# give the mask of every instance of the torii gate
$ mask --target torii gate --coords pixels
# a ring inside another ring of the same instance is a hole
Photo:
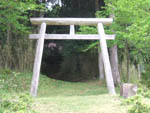
[[[107,35],[105,34],[103,25],[108,25],[112,24],[113,20],[112,18],[31,18],[30,20],[32,24],[37,25],[41,25],[40,31],[39,34],[30,34],[29,37],[31,39],[38,39],[37,45],[35,58],[33,71],[33,75],[32,79],[31,88],[30,92],[32,96],[36,96],[37,94],[38,85],[39,81],[40,71],[42,57],[44,44],[44,39],[48,39],[65,40],[100,40],[100,46],[101,48],[104,65],[106,78],[107,87],[110,94],[116,94],[115,89],[112,74],[110,62],[108,52],[107,46],[106,39],[111,40],[115,39],[115,35]],[[98,27],[98,34],[93,35],[87,34],[88,35],[83,35],[75,34],[74,24],[75,25],[97,25]],[[70,25],[70,34],[46,34],[46,25]]]

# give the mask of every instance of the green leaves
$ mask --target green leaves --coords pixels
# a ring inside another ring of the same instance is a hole
[[[98,28],[94,27],[90,26],[91,27],[87,26],[81,26],[79,30],[80,32],[77,33],[80,34],[98,34],[97,29]]]
[[[124,99],[125,104],[130,105],[128,108],[128,112],[131,113],[148,113],[150,110],[149,101],[150,93],[148,89],[144,90],[146,89],[139,88],[138,91],[137,95],[129,98],[125,100]]]
[[[0,0],[0,22],[1,26],[0,24],[0,29],[2,29],[6,31],[8,28],[9,25],[11,27],[11,31],[15,33],[18,32],[18,34],[22,33],[26,33],[29,29],[29,26],[28,28],[27,23],[29,23],[29,12],[33,11],[34,10],[42,9],[42,5],[37,5],[35,0],[23,0],[9,1],[9,2],[6,0]]]
[[[149,22],[150,16],[150,12],[149,14],[150,8],[150,1],[148,0],[126,0],[107,0],[106,3],[106,10],[108,10],[104,12],[109,12],[109,14],[113,14],[115,15],[114,22],[112,26],[112,29],[115,31],[116,35],[116,41],[119,48],[129,48],[129,50],[131,57],[139,56],[144,55],[143,57],[138,57],[139,59],[137,60],[142,61],[144,61],[145,57],[150,52],[147,52],[147,48],[150,48],[150,20]],[[122,52],[124,52],[123,50]],[[127,46],[129,47],[126,47]]]
[[[4,97],[3,98],[0,102],[0,113],[11,113],[9,112],[14,113],[37,113],[31,108],[32,106],[32,101],[33,103],[32,99],[29,94],[24,93],[16,96]]]

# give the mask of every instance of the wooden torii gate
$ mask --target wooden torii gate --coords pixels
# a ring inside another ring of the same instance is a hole
[[[100,40],[100,45],[102,53],[103,60],[105,71],[107,87],[110,94],[116,94],[115,89],[112,74],[110,62],[108,52],[106,40],[111,40],[115,39],[115,35],[107,35],[105,34],[103,25],[108,25],[112,24],[113,20],[112,18],[31,18],[30,20],[32,24],[37,25],[41,25],[39,34],[30,34],[29,37],[31,39],[38,39],[37,45],[35,58],[33,71],[33,75],[30,92],[32,96],[36,96],[37,94],[38,85],[39,81],[40,71],[42,57],[44,44],[44,39],[50,39],[63,40],[61,39],[70,40]],[[75,25],[97,25],[98,27],[98,34],[96,34],[90,35],[92,34],[83,35],[75,34],[74,24]],[[70,34],[46,34],[46,25],[70,25]]]

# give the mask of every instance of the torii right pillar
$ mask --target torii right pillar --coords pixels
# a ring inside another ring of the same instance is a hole
[[[110,63],[108,52],[105,35],[104,28],[102,23],[98,23],[98,32],[100,39],[100,44],[102,53],[102,57],[103,59],[105,72],[106,78],[107,87],[110,94],[116,94],[115,90],[114,83],[113,79],[112,74]]]

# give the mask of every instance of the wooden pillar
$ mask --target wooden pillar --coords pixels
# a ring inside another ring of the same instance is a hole
[[[75,29],[74,25],[70,25],[70,35],[75,35]]]
[[[113,80],[111,68],[110,63],[108,52],[106,41],[105,34],[104,30],[103,25],[102,23],[98,23],[98,31],[100,38],[100,43],[102,54],[103,60],[105,71],[106,81],[108,90],[110,94],[116,94]]]
[[[38,40],[37,45],[35,58],[33,72],[33,76],[32,80],[30,93],[32,96],[36,96],[37,94],[39,79],[40,73],[41,63],[43,51],[44,44],[44,40],[46,29],[46,23],[42,23],[41,25],[40,32],[40,38]]]
[[[98,48],[98,60],[99,74],[99,80],[104,80],[105,77],[104,72],[104,67],[103,62],[102,53]]]

